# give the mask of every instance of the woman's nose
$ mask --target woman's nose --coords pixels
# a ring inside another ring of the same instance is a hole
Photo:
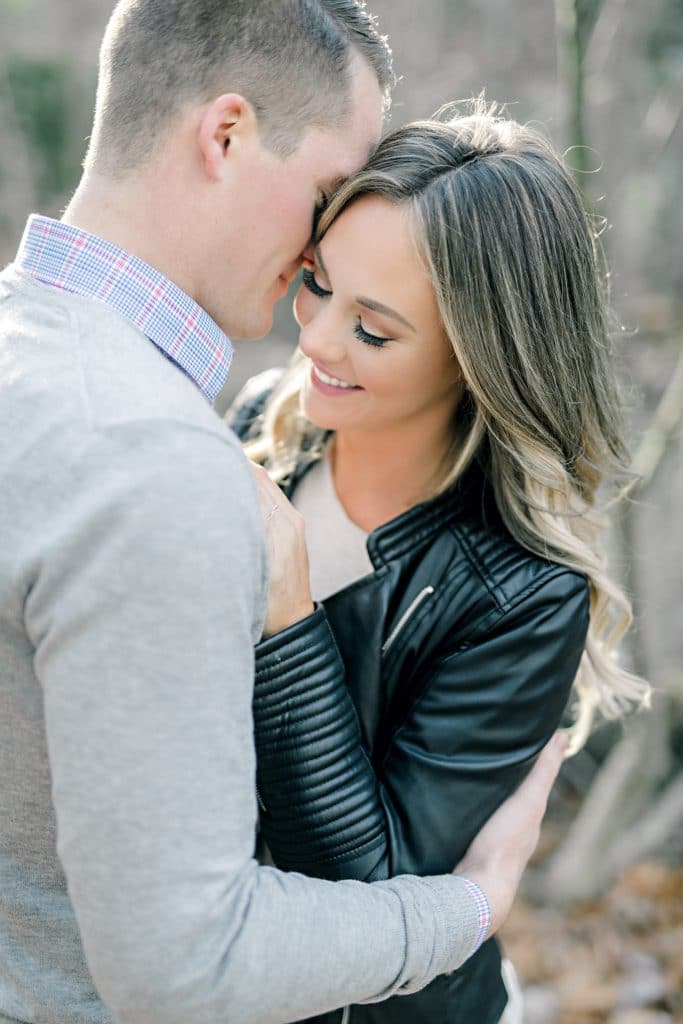
[[[329,365],[342,363],[346,356],[346,346],[341,337],[339,325],[334,323],[334,318],[329,315],[328,307],[324,307],[317,310],[301,327],[299,345],[304,354],[310,358]]]

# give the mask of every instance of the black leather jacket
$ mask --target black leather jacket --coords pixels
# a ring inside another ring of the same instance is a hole
[[[451,490],[407,512],[371,533],[366,546],[375,571],[325,600],[309,618],[257,645],[254,707],[262,831],[278,867],[330,879],[377,880],[404,873],[427,875],[450,871],[491,813],[518,785],[561,720],[584,647],[588,623],[588,588],[585,576],[523,550],[505,529],[483,472],[475,465]],[[356,1024],[496,1024],[506,1004],[497,942],[491,939],[455,973],[438,978],[421,992],[371,1005],[353,1006],[344,1019]],[[268,395],[252,388],[233,410],[231,425],[243,439],[250,433]],[[311,463],[311,454],[303,455],[289,493]],[[315,1020],[339,1024],[341,1010]]]

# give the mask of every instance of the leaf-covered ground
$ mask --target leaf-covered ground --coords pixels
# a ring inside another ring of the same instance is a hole
[[[520,897],[502,934],[506,954],[515,964],[525,991],[525,1024],[683,1024],[683,867],[647,862],[627,870],[601,899],[566,909],[536,905]]]

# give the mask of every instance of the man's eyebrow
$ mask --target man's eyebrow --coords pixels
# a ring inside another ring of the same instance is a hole
[[[334,180],[326,183],[320,186],[320,190],[322,197],[320,201],[316,203],[313,216],[313,221],[312,236],[316,235],[318,223],[330,200],[337,190],[344,184],[347,179],[341,176]]]
[[[321,189],[325,194],[325,197],[328,202],[334,193],[349,179],[342,175],[335,179],[324,184]]]
[[[385,305],[369,298],[363,297],[359,297],[355,300],[359,305],[394,319],[416,333],[415,327],[406,319],[396,311]],[[326,278],[329,280],[329,274],[321,252],[320,246],[316,246],[315,253],[318,263]]]

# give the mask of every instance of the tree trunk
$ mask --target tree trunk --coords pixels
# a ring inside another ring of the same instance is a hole
[[[659,693],[651,711],[640,715],[627,726],[623,739],[613,748],[597,775],[565,840],[536,884],[546,899],[559,902],[587,899],[598,895],[623,868],[667,839],[680,823],[681,775],[675,776],[660,797],[655,800],[655,794],[671,773],[671,699],[666,693]],[[637,505],[634,498],[644,496],[664,462],[668,445],[683,415],[683,349],[669,384],[634,458],[634,468],[639,478],[632,492],[633,498],[623,503],[618,523],[619,560],[627,569],[627,586],[632,596],[638,627],[631,631],[629,641],[634,671],[649,679],[647,654],[642,631],[643,622],[637,566],[633,556]]]

